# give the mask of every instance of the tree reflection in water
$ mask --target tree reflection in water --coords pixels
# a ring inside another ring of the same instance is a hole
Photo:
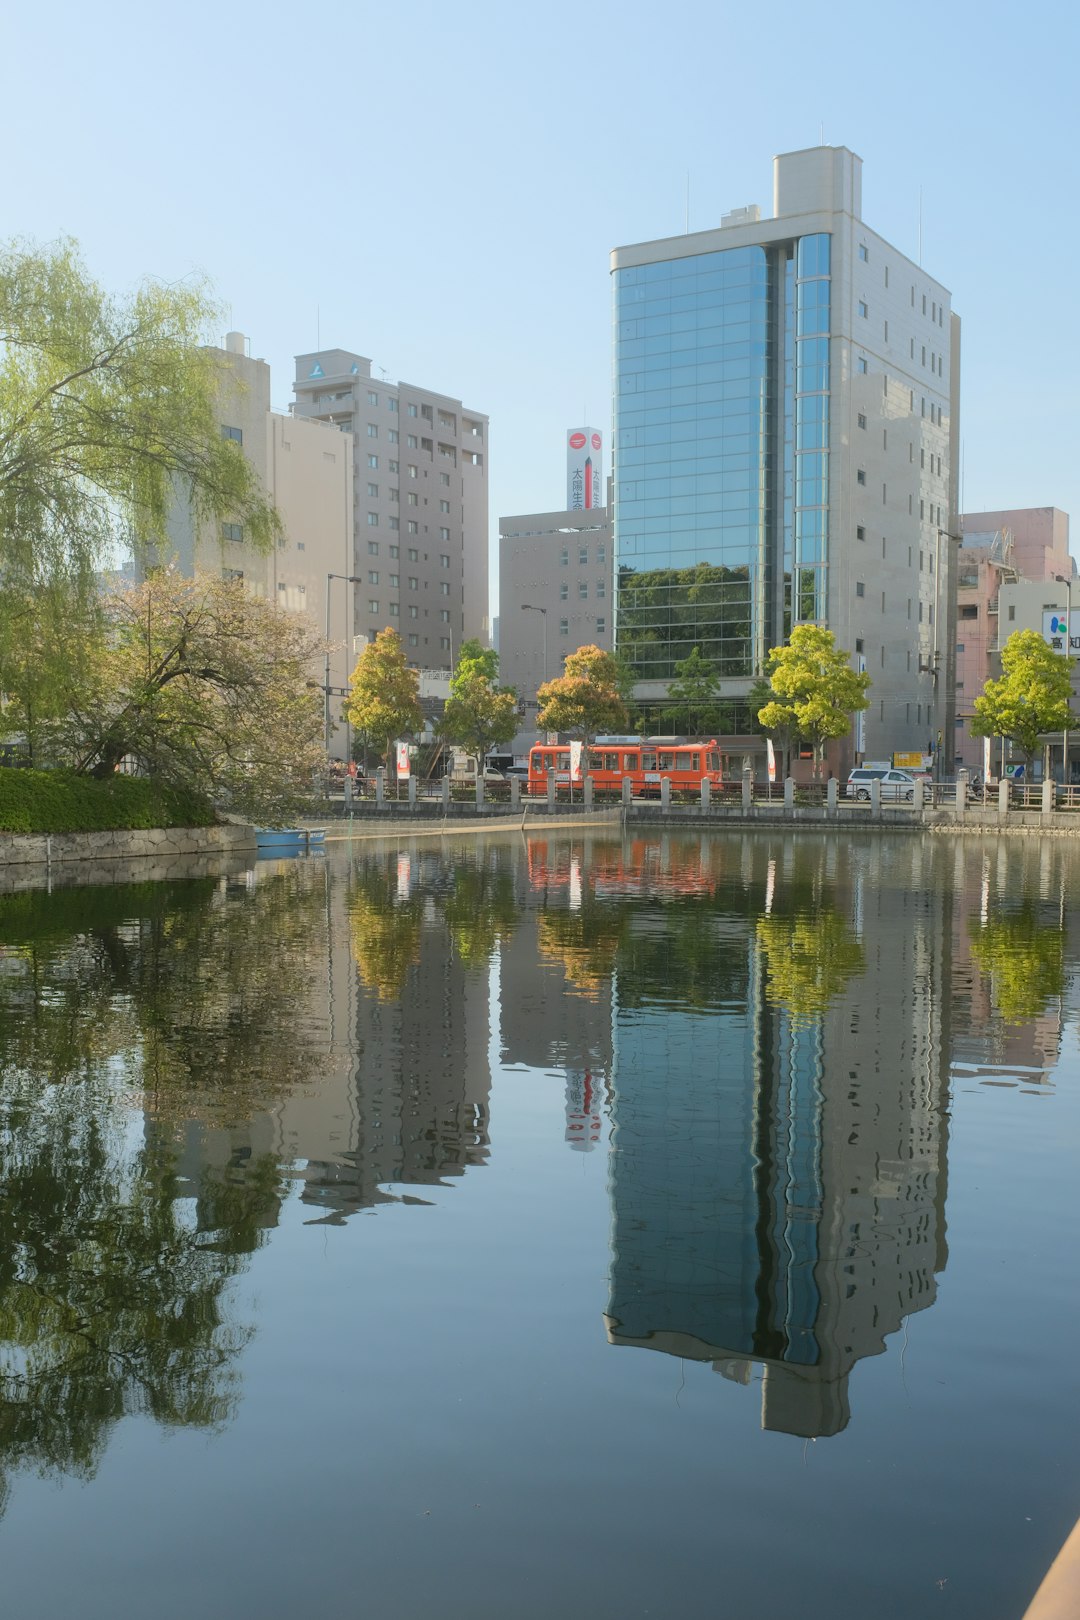
[[[788,916],[773,914],[760,917],[756,924],[757,939],[764,953],[768,976],[766,994],[770,1003],[787,1012],[795,1023],[809,1023],[823,1013],[854,976],[864,971],[863,951],[846,920],[832,907],[820,907]]]
[[[1049,1001],[1063,995],[1065,983],[1065,938],[1056,916],[1052,922],[1041,922],[1036,905],[1026,901],[1015,910],[1001,911],[983,923],[971,921],[971,954],[976,964],[990,976],[993,1000],[1003,1021],[1011,1025],[1038,1017]]]
[[[252,1330],[231,1317],[227,1287],[275,1221],[284,1186],[276,1160],[266,1153],[217,1171],[200,1161],[194,1214],[181,1198],[180,1163],[186,1123],[196,1118],[238,1125],[311,1075],[320,1055],[316,1038],[297,1024],[296,1009],[310,980],[322,895],[317,873],[297,869],[249,888],[207,881],[110,887],[0,898],[0,1284],[0,1498],[13,1469],[92,1476],[119,1418],[141,1412],[168,1426],[221,1427],[232,1415],[238,1388],[237,1358]],[[142,1140],[133,1143],[131,1101],[142,1109]]]

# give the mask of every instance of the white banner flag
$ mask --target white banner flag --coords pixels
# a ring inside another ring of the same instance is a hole
[[[572,741],[569,748],[570,768],[570,781],[576,783],[582,781],[582,759],[583,745],[581,741]]]
[[[771,737],[766,737],[767,763],[767,769],[768,779],[770,783],[774,783],[776,779],[776,761],[774,745]]]
[[[983,776],[984,782],[988,781],[991,773],[991,739],[988,735],[983,738]]]

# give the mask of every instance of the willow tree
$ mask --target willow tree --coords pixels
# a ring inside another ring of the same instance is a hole
[[[17,241],[0,246],[0,564],[9,611],[0,615],[0,690],[17,701],[0,716],[3,730],[31,737],[38,722],[62,715],[70,670],[105,632],[97,614],[99,573],[129,554],[140,564],[171,561],[170,522],[186,504],[196,526],[211,520],[237,522],[256,549],[270,548],[281,526],[240,446],[222,436],[222,389],[236,384],[208,343],[220,326],[220,314],[201,281],[166,285],[149,279],[121,296],[106,291],[88,272],[73,241],[42,245]]]

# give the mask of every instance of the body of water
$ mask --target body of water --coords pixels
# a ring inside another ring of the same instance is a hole
[[[337,1612],[395,1620],[596,1620],[691,1613],[827,1620],[1017,1620],[1080,1511],[1076,1168],[1080,1123],[1080,940],[1073,906],[1080,856],[1069,841],[777,833],[753,836],[525,837],[355,845],[220,876],[0,895],[0,1545],[9,1613],[100,1620]]]

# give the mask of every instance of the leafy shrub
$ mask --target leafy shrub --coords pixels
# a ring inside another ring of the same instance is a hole
[[[170,827],[205,827],[217,823],[214,810],[200,795],[153,780],[116,775],[102,781],[61,771],[0,770],[0,831],[15,833],[62,833],[107,830],[137,830]]]

